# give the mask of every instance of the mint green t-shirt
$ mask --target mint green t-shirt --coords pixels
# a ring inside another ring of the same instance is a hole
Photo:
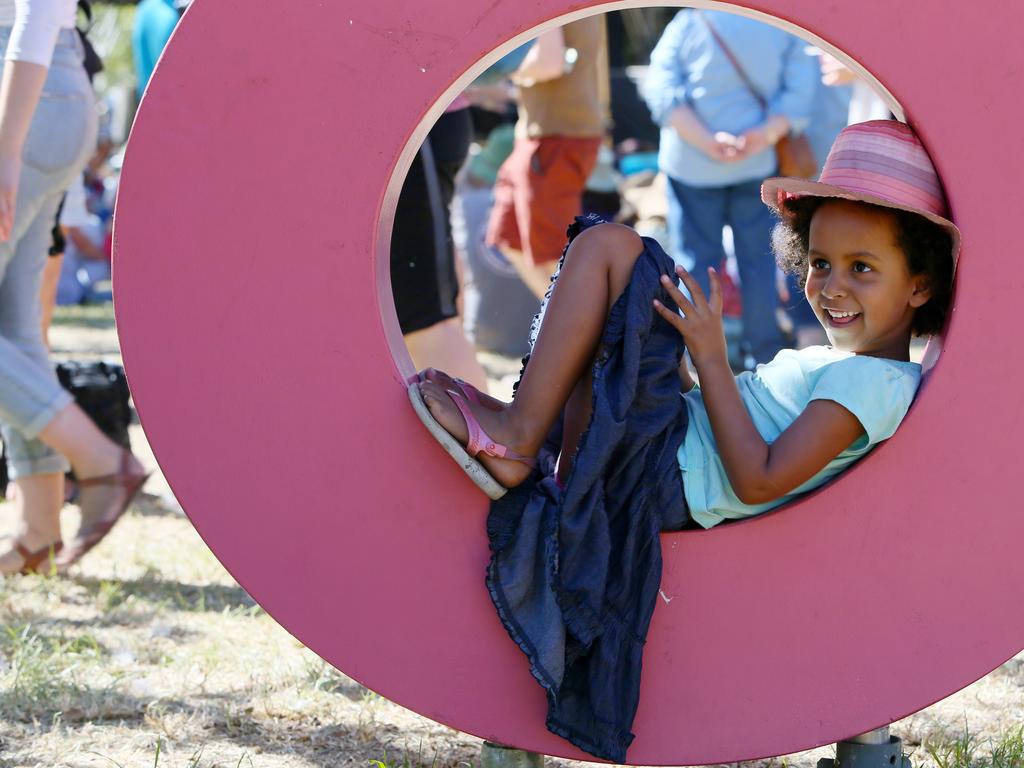
[[[690,423],[677,456],[683,473],[685,494],[692,518],[706,529],[724,520],[749,517],[780,505],[821,485],[894,434],[912,402],[921,378],[920,364],[850,354],[819,346],[798,350],[782,350],[771,362],[739,375],[736,380],[742,400],[761,436],[770,444],[786,429],[813,400],[833,400],[848,410],[860,421],[866,433],[804,484],[779,499],[760,505],[745,505],[735,495],[723,467],[700,390],[696,387],[684,395]]]

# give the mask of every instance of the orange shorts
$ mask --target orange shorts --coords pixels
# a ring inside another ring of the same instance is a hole
[[[504,246],[522,252],[527,262],[533,266],[557,261],[567,240],[566,230],[576,216],[582,213],[581,199],[585,184],[593,169],[601,143],[601,137],[574,137],[552,136],[538,139],[516,139],[513,151],[499,170],[494,189],[494,203],[489,222],[486,240],[489,245]]]

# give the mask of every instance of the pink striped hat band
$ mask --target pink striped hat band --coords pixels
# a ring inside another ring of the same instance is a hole
[[[948,230],[952,237],[954,267],[959,252],[960,232],[948,218],[948,209],[938,175],[925,148],[909,126],[894,120],[877,120],[847,126],[837,137],[827,158],[818,181],[790,178],[771,178],[762,186],[762,200],[779,214],[787,199],[809,196],[855,200],[917,213]]]

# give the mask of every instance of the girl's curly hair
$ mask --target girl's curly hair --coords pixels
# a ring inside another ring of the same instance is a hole
[[[939,333],[944,327],[952,294],[952,237],[944,228],[917,214],[863,202],[856,203],[895,216],[897,227],[897,245],[906,257],[909,270],[914,275],[925,274],[930,281],[932,295],[928,302],[916,310],[911,327],[912,335],[923,336]],[[784,272],[798,276],[801,288],[806,282],[809,266],[808,258],[810,225],[814,214],[820,206],[832,198],[814,197],[791,198],[784,204],[781,216],[772,233],[772,247],[778,265]]]

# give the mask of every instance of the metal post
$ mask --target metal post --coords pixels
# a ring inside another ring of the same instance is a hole
[[[888,727],[883,727],[839,742],[836,747],[836,759],[823,758],[818,761],[817,768],[912,768],[909,759],[903,754],[901,741],[898,737],[890,735]]]
[[[544,756],[540,754],[526,751],[490,742],[484,741],[481,750],[480,768],[544,768]]]

